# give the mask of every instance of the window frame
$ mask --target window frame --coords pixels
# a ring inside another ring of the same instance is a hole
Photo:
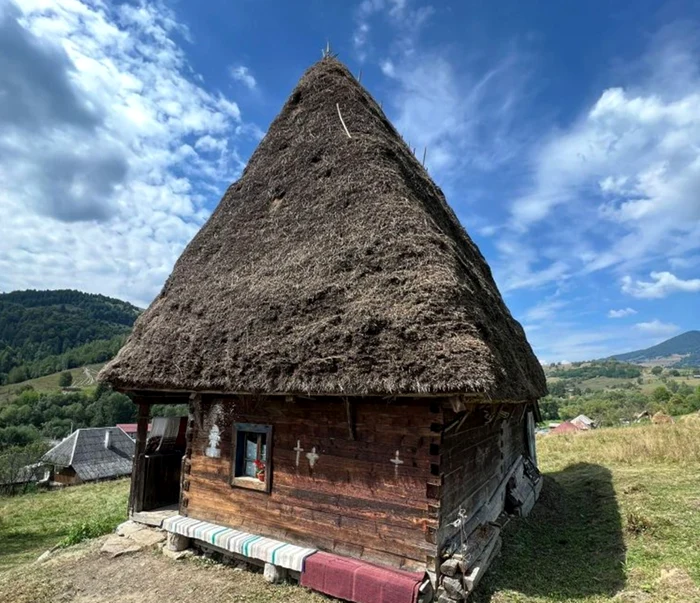
[[[244,423],[234,423],[233,428],[233,439],[230,486],[264,492],[269,494],[271,490],[272,464],[272,436],[273,430],[271,425]],[[265,481],[261,482],[258,478],[246,476],[244,472],[246,458],[245,439],[249,433],[266,435],[265,452],[265,458],[261,459],[265,464]]]

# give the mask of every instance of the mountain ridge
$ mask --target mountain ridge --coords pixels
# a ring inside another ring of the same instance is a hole
[[[700,330],[690,330],[648,348],[610,356],[609,359],[636,364],[656,364],[660,366],[677,367],[700,366]]]

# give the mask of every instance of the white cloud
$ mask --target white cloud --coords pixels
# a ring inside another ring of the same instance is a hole
[[[611,269],[623,274],[647,265],[658,265],[667,262],[677,265],[700,249],[700,204],[696,195],[700,187],[700,66],[697,34],[671,30],[657,36],[642,64],[629,71],[634,74],[626,84],[602,90],[596,101],[587,107],[576,121],[567,127],[551,131],[531,153],[532,185],[512,203],[509,226],[513,237],[524,247],[553,249],[558,260],[568,265],[572,272],[584,275],[594,271]],[[539,250],[533,255],[541,261]]]
[[[700,279],[694,279],[684,280],[677,277],[673,274],[669,272],[650,272],[651,281],[642,281],[638,280],[634,281],[629,275],[622,278],[622,291],[634,297],[651,299],[656,298],[663,298],[675,292],[700,292]]]
[[[413,0],[363,0],[359,5],[355,15],[356,26],[353,35],[353,42],[357,56],[362,61],[366,60],[371,49],[370,35],[372,27],[371,23],[374,19],[383,18],[400,31],[400,37],[395,41],[397,45],[403,46],[405,50],[409,50],[414,36],[434,12],[433,6],[415,7]]]
[[[250,72],[249,68],[245,66],[232,66],[229,70],[231,77],[235,80],[242,83],[250,90],[255,90],[257,87],[257,82],[254,76]]]
[[[563,300],[555,299],[553,300],[546,300],[537,304],[525,312],[525,319],[533,322],[537,322],[549,319],[555,317],[558,311],[568,305],[568,302]]]
[[[656,319],[649,322],[642,322],[635,325],[636,329],[646,334],[657,337],[667,337],[677,333],[680,329],[677,325],[670,323],[664,323]]]
[[[68,287],[120,296],[146,306],[162,285],[178,255],[210,213],[206,204],[217,200],[227,185],[239,173],[242,163],[231,141],[252,135],[235,101],[198,86],[173,35],[189,35],[161,3],[108,5],[96,0],[24,0],[19,9],[6,1],[0,9],[0,63],[0,95],[11,100],[0,103],[0,199],[4,215],[0,227],[0,289]]]
[[[637,311],[632,308],[628,307],[621,309],[617,310],[613,309],[609,310],[607,314],[608,318],[614,318],[614,319],[627,317],[632,315],[637,314]]]
[[[499,254],[499,261],[496,267],[497,280],[502,291],[508,292],[519,289],[533,289],[568,279],[570,272],[568,264],[560,260],[544,261],[540,258],[538,250],[534,247],[526,244],[517,238],[504,236],[495,242],[496,248]]]

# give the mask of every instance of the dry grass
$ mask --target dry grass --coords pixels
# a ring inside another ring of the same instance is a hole
[[[550,435],[538,439],[538,448],[541,456],[554,463],[567,459],[574,459],[578,462],[598,463],[607,465],[611,463],[636,464],[677,464],[700,463],[700,421],[689,420],[669,425],[643,425],[631,427],[601,429],[593,431],[576,433],[568,435]]]

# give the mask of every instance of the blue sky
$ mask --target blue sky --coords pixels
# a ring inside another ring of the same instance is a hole
[[[373,94],[419,156],[427,148],[427,167],[490,264],[502,293],[542,361],[580,360],[647,346],[700,325],[700,10],[698,2],[518,2],[387,0],[338,1],[206,0],[199,2],[104,2],[97,0],[0,0],[0,290],[68,287],[117,296],[144,306],[157,294],[184,246],[208,217],[227,185],[238,177],[247,160],[305,68],[320,58],[326,40]]]

